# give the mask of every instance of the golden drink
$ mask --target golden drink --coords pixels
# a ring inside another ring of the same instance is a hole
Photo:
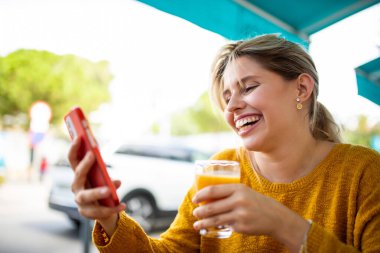
[[[240,179],[239,175],[217,175],[197,174],[196,177],[196,185],[197,191],[198,191],[208,186],[222,184],[233,184],[240,183]],[[205,203],[200,203],[203,204]]]
[[[206,160],[202,161],[196,161],[196,173],[195,180],[196,190],[198,191],[208,186],[222,184],[231,184],[240,183],[240,167],[239,163],[235,161],[215,160]],[[232,232],[232,228],[228,225],[218,226],[218,227],[203,229],[200,230],[200,234],[204,236],[218,238],[227,238],[231,236]],[[208,200],[199,204],[203,205],[213,200]]]

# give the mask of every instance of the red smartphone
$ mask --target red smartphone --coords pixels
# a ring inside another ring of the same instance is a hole
[[[78,152],[78,159],[82,160],[88,150],[91,150],[95,157],[95,161],[87,176],[87,188],[93,188],[107,186],[111,192],[111,196],[105,199],[101,199],[98,201],[101,205],[106,206],[113,207],[119,205],[119,199],[116,192],[116,189],[110,178],[108,173],[106,167],[99,150],[97,142],[92,133],[89,123],[80,107],[74,107],[71,111],[66,114],[64,118],[65,122],[72,140],[78,136],[81,140],[81,145]]]

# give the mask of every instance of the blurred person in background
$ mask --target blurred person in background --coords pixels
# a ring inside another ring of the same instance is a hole
[[[44,155],[41,159],[39,169],[39,178],[40,182],[43,182],[48,166],[48,162],[46,157]]]
[[[80,214],[96,221],[93,232],[93,241],[101,252],[360,252],[380,252],[380,155],[375,151],[364,147],[341,143],[338,127],[325,107],[317,101],[319,87],[317,70],[309,54],[300,46],[276,35],[263,35],[255,38],[228,44],[221,49],[213,65],[211,93],[215,102],[224,113],[225,120],[242,140],[242,147],[220,151],[210,159],[237,160],[241,166],[241,183],[210,186],[198,191],[193,186],[185,197],[172,226],[157,239],[147,236],[141,227],[124,212],[125,203],[113,208],[98,205],[97,200],[107,197],[111,192],[106,188],[85,189],[85,183],[87,174],[95,157],[89,152],[81,162],[76,158],[80,143],[78,139],[74,141],[69,153],[69,161],[76,172],[72,187]],[[207,238],[199,235],[199,229],[230,224],[235,232],[228,239]],[[115,187],[120,187],[121,181],[114,180]],[[207,200],[213,200],[202,206],[198,204]]]

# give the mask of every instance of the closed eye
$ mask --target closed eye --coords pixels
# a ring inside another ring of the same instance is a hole
[[[245,94],[249,93],[258,87],[260,85],[250,85],[252,86],[247,86],[243,88],[242,93]]]

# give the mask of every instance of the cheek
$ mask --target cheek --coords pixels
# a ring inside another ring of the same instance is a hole
[[[224,117],[226,121],[230,126],[234,128],[235,126],[234,120],[233,118],[233,114],[225,110],[224,113]]]
[[[264,87],[260,87],[245,97],[245,103],[250,106],[254,108],[260,108],[268,106],[268,103],[270,103],[270,101],[273,101],[273,96]]]

